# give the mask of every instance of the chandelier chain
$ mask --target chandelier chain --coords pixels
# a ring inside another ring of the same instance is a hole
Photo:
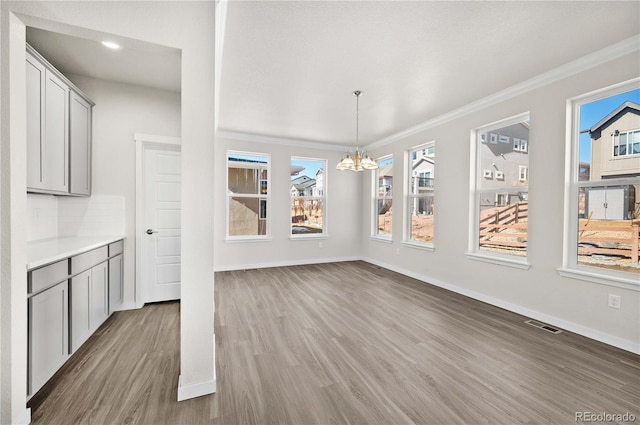
[[[356,143],[358,147],[359,145],[359,97],[360,93],[361,92],[357,91],[353,93],[356,95]]]

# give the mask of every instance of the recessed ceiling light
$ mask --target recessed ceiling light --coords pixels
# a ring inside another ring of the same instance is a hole
[[[120,49],[120,45],[114,42],[108,41],[102,41],[102,44],[106,47],[112,49]]]

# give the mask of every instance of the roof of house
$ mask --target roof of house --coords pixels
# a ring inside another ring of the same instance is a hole
[[[390,163],[379,168],[378,173],[379,178],[385,176],[389,177],[393,177],[393,163]]]
[[[626,101],[611,112],[598,122],[588,129],[589,133],[594,133],[596,132],[607,123],[623,111],[628,108],[632,110],[636,111],[640,113],[640,105],[636,103],[630,101]]]
[[[412,164],[412,169],[414,169],[419,166],[422,162],[429,162],[430,164],[434,164],[434,159],[426,156],[421,156],[421,157],[414,161],[413,166]]]
[[[292,185],[293,186],[298,190],[303,190],[313,186],[316,182],[316,180],[309,177],[305,175],[296,178],[291,181]]]
[[[291,169],[290,174],[292,176],[297,175],[306,168],[296,165],[291,165]]]

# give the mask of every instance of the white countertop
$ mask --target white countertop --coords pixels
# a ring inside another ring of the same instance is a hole
[[[124,235],[113,235],[109,236],[77,237],[54,238],[39,240],[27,243],[27,270],[29,270],[52,263],[59,260],[69,257],[124,239]]]

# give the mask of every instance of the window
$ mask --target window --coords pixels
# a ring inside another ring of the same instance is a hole
[[[519,165],[519,182],[527,184],[528,182],[528,166],[524,165]]]
[[[571,136],[567,141],[567,183],[565,219],[565,242],[563,267],[560,271],[562,275],[629,288],[640,289],[640,270],[637,257],[638,239],[638,220],[640,216],[640,154],[640,113],[640,78],[631,81],[568,100],[568,108],[571,112],[570,131]]]
[[[374,177],[374,224],[373,235],[382,237],[388,239],[392,239],[392,206],[393,184],[393,158],[390,156],[378,160],[377,162],[379,167],[376,171]]]
[[[434,198],[435,170],[435,147],[433,142],[412,149],[408,153],[409,163],[407,167],[408,185],[407,206],[406,210],[408,214],[406,236],[405,240],[409,242],[433,246],[434,226],[434,211],[435,207]]]
[[[318,236],[326,236],[325,214],[327,181],[326,176],[326,160],[291,157],[291,164],[290,211],[291,233],[291,237]]]
[[[527,113],[477,129],[472,135],[472,152],[474,156],[474,172],[472,176],[475,191],[471,201],[473,220],[472,233],[470,237],[470,258],[479,259],[526,268],[527,244],[529,157],[528,153],[529,139],[529,114]],[[486,143],[487,138],[491,143]]]
[[[613,156],[618,157],[618,156],[635,155],[640,154],[640,130],[628,131],[620,132],[619,130],[615,130],[613,134]]]
[[[270,155],[228,151],[227,156],[227,235],[228,239],[244,239],[267,238],[270,233],[269,215],[270,197]]]

